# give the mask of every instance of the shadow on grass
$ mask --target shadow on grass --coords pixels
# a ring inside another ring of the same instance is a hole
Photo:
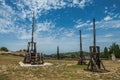
[[[111,71],[108,70],[101,69],[97,70],[87,69],[83,69],[86,71],[99,73],[106,73]]]

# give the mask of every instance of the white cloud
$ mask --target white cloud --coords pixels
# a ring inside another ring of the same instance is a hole
[[[89,28],[92,24],[93,23],[89,21],[91,20],[87,20],[86,22],[82,22],[82,20],[80,19],[76,21],[76,23],[75,28],[79,28],[86,27],[87,28],[88,27]]]
[[[18,7],[18,9],[20,9],[24,11],[26,11],[26,15],[30,15],[31,12],[34,11],[38,14],[36,15],[41,15],[41,13],[45,12],[52,9],[58,9],[65,8],[65,6],[72,7],[78,7],[82,9],[90,3],[90,5],[92,1],[90,0],[80,0],[82,1],[74,0],[71,1],[67,0],[22,0],[24,1],[19,1],[16,3]],[[27,5],[28,9],[25,8]]]
[[[17,28],[18,32],[15,32],[18,39],[30,39],[31,37],[31,30],[27,31],[26,29],[21,28]]]
[[[55,28],[55,25],[51,22],[45,22],[41,23],[37,23],[37,30],[36,28],[37,32],[42,31],[48,31],[53,28]]]
[[[1,6],[0,4],[0,9],[1,7],[0,12],[0,17],[1,15],[0,20],[0,33],[7,33],[14,32],[14,27],[15,29],[14,24],[15,23],[13,23],[15,19],[13,18],[12,14],[14,14],[14,12],[11,7],[10,7],[6,5],[5,6],[5,2],[3,1]],[[6,13],[6,11],[7,11],[7,12]]]
[[[110,38],[104,38],[102,37],[97,39],[97,43],[108,43],[112,43],[114,40]],[[106,44],[104,45],[108,46]]]
[[[79,23],[80,24],[76,25],[76,28],[85,27],[91,24],[85,23],[81,23],[83,22]]]
[[[88,2],[91,0],[82,0],[79,5],[80,5],[81,8],[84,8],[87,1]]]
[[[2,5],[0,5],[0,9],[1,7],[0,11],[0,13],[1,11],[0,16],[2,16],[2,18],[0,18],[0,20],[2,24],[0,24],[0,29],[2,30],[1,32],[7,33],[12,32],[14,31],[14,27],[15,29],[17,25],[18,30],[20,27],[24,27],[24,28],[31,25],[25,23],[23,22],[25,22],[25,18],[26,19],[30,21],[33,19],[31,19],[32,15],[32,12],[35,11],[35,18],[41,17],[40,16],[41,14],[49,10],[53,9],[57,9],[64,8],[66,6],[70,7],[69,5],[72,5],[68,3],[70,2],[69,0],[65,1],[67,0],[25,0],[11,1],[15,6],[16,4],[15,8],[16,6],[17,10],[14,10],[13,7],[12,8],[9,4],[8,6],[4,0],[1,0]],[[77,1],[73,0],[72,1],[71,0],[73,6],[72,7],[76,7],[76,5],[80,7],[80,8],[84,8],[85,7],[87,3],[91,3],[91,1],[89,0],[85,0]],[[42,26],[43,25],[49,26],[46,24],[38,24],[37,26],[40,25],[41,25],[41,26],[37,27],[40,28],[37,30],[46,30],[46,27],[42,27]],[[22,25],[18,22],[21,22],[25,24],[23,25],[22,23]],[[5,28],[9,28],[9,30],[7,29]]]
[[[112,20],[112,17],[108,16],[107,16],[103,19],[106,21]]]
[[[72,31],[65,31],[64,34],[66,37],[71,37],[75,36],[74,30],[70,30]]]
[[[96,20],[96,29],[110,29],[114,28],[112,29],[119,28],[120,28],[120,20],[111,20],[107,21],[103,20],[99,21]],[[93,25],[93,22],[92,21],[90,22],[91,21],[81,22],[81,20],[77,20],[79,21],[76,21],[76,25],[74,26],[76,29],[80,29],[84,28],[84,30],[93,30],[93,26],[92,28]]]
[[[0,16],[2,16],[2,18],[0,18],[0,32],[3,33],[7,33],[9,34],[11,32],[15,34],[19,39],[30,39],[31,37],[31,22],[32,12],[35,11],[35,18],[39,18],[41,14],[43,14],[52,9],[60,9],[66,7],[78,7],[83,9],[89,4],[91,4],[91,0],[72,0],[71,3],[71,4],[66,3],[71,1],[69,0],[18,0],[16,3],[18,10],[19,11],[14,11],[11,7],[6,4],[5,4],[4,0],[2,0],[3,2],[1,7],[0,5]],[[63,51],[75,51],[79,50],[79,38],[76,32],[78,29],[79,28],[85,27],[86,30],[91,29],[92,31],[92,21],[90,21],[82,22],[80,19],[75,26],[75,29],[66,29],[61,26],[61,27],[56,26],[53,22],[49,21],[42,22],[38,23],[34,23],[36,24],[35,33],[35,37],[37,44],[39,50],[45,52],[49,51],[54,52],[56,52],[55,49],[57,45],[59,45],[62,52]],[[106,15],[105,21],[102,21],[96,22],[96,29],[116,28],[120,28],[120,20],[112,20],[112,12],[111,15],[107,16]],[[82,35],[83,39],[83,46],[86,50],[90,44],[91,43],[92,43],[91,35],[89,34],[84,34]],[[97,38],[98,42],[101,41],[107,42],[109,40],[107,38],[109,38],[113,36],[112,34],[106,34],[104,38],[106,39],[103,40],[102,38]],[[29,23],[24,23],[25,21],[25,19],[27,19]],[[117,16],[113,15],[116,17],[120,15],[118,14]],[[106,13],[108,14],[109,12],[107,11]],[[20,47],[24,47],[24,45]],[[72,47],[70,46],[74,46],[74,48]],[[71,5],[73,6],[70,6]],[[20,22],[22,23],[19,23]],[[41,36],[42,35],[44,36]],[[26,43],[27,45],[27,42]],[[48,49],[50,50],[47,50]]]
[[[96,23],[96,29],[111,29],[120,28],[120,20],[111,20],[109,21],[100,21]]]
[[[89,34],[82,34],[83,39],[84,38],[88,38],[92,36]]]
[[[109,38],[107,37],[112,37],[114,35],[112,34],[107,34],[103,37]]]
[[[60,52],[66,52],[73,51],[77,51],[80,49],[76,48],[79,46],[79,40],[78,42],[76,38],[73,39],[72,37],[70,38],[62,37],[64,38],[57,39],[53,39],[53,37],[47,37],[45,38],[41,38],[37,39],[37,45],[41,45],[39,46],[39,50],[42,52],[49,53],[56,53],[56,47],[59,46],[60,48]],[[74,46],[74,48],[72,47],[70,46]]]
[[[117,12],[117,7],[119,7],[115,4],[111,5],[113,6],[107,7],[106,5],[104,13],[107,15],[104,19],[106,21],[113,19],[118,19],[120,14],[120,13]]]
[[[71,5],[76,6],[78,6],[83,9],[87,4],[87,3],[92,4],[92,1],[90,0],[73,0],[73,4]]]
[[[120,28],[120,20],[112,20],[110,21],[105,21],[107,22],[102,21],[98,23],[99,28],[105,28],[103,29],[108,28]]]
[[[73,4],[78,4],[79,2],[79,0],[73,0]]]

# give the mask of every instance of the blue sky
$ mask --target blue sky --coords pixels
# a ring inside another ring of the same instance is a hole
[[[57,44],[60,48],[60,52],[70,52],[79,51],[79,30],[82,30],[83,51],[89,51],[89,46],[93,45],[92,20],[94,17],[96,20],[97,42],[97,45],[100,46],[102,52],[105,46],[107,47],[111,45],[114,42],[120,44],[120,0],[0,0],[0,46],[3,46],[8,47],[9,50],[13,50],[13,51],[21,49],[27,49],[27,42],[30,41],[31,35],[32,16],[33,10],[35,13],[35,26],[34,39],[37,43],[37,50],[44,53],[48,54],[52,53],[56,53]]]

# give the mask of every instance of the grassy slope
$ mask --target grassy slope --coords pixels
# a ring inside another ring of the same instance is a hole
[[[109,72],[104,73],[100,73],[85,71],[84,69],[86,68],[85,64],[84,66],[76,65],[77,62],[75,61],[71,61],[59,60],[61,61],[55,60],[46,60],[46,62],[50,62],[53,63],[53,66],[36,67],[20,67],[18,63],[18,62],[23,60],[23,58],[21,57],[14,56],[8,55],[4,56],[6,55],[0,55],[0,80],[89,80],[87,79],[92,80],[120,80],[120,62],[107,61],[103,61],[107,69],[111,71]]]

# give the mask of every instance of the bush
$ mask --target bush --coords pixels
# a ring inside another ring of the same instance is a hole
[[[6,47],[2,47],[1,46],[0,51],[6,51],[7,53],[8,49]]]

